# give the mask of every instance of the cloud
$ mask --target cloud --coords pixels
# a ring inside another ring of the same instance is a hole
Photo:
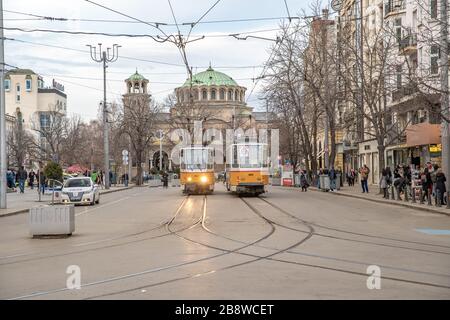
[[[161,83],[163,82],[182,84],[186,78],[186,70],[182,63],[179,51],[172,42],[161,44],[147,38],[114,38],[102,36],[71,35],[40,33],[27,33],[5,30],[5,36],[22,40],[71,48],[78,50],[88,50],[85,44],[96,44],[100,42],[107,46],[117,43],[121,44],[119,60],[108,67],[108,101],[118,99],[125,90],[124,80],[137,69],[150,80],[150,90],[154,93],[153,98],[160,101],[178,85]],[[68,112],[80,114],[86,119],[95,118],[103,87],[101,65],[91,60],[87,52],[79,52],[11,41],[6,41],[5,62],[24,68],[30,68],[43,75],[47,82],[57,77],[65,86],[68,97]],[[208,37],[187,45],[188,58],[195,71],[200,72],[211,62],[213,67],[229,66],[231,67],[261,65],[269,56],[268,51],[273,42],[261,40],[251,39],[240,41],[230,37]],[[4,9],[32,13],[46,16],[91,19],[129,20],[124,17],[100,8],[81,0],[67,1],[40,0],[4,0]],[[204,18],[203,22],[215,20],[287,16],[283,0],[261,0],[257,1],[223,0]],[[159,31],[147,25],[139,23],[111,23],[70,21],[65,22],[28,20],[24,21],[5,20],[5,27],[35,28],[156,35]],[[98,0],[98,2],[144,20],[172,23],[173,19],[167,2],[158,0],[146,1],[130,0],[126,2],[115,0]],[[226,34],[276,28],[278,20],[256,22],[241,22],[214,24],[198,24],[192,33],[196,35],[216,36]],[[171,0],[179,23],[196,21],[216,1],[210,0]],[[262,68],[231,68],[217,70],[227,73],[250,91],[255,83],[250,79],[258,76]],[[306,6],[305,0],[288,0],[291,14]],[[275,38],[276,32],[265,32],[254,35],[271,38]],[[5,12],[5,19],[24,17],[19,15]],[[177,29],[173,26],[167,26],[163,29],[168,33],[175,33]],[[181,33],[189,32],[190,26],[180,26]],[[149,62],[153,60],[178,65],[178,66],[167,65]],[[147,60],[143,61],[121,58],[121,56]],[[94,79],[78,79],[73,77]]]

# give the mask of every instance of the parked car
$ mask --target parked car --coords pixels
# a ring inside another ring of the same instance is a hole
[[[94,184],[90,177],[76,177],[74,178],[70,178],[66,180],[63,186],[61,194],[61,199],[62,203],[69,204],[69,203],[78,204],[88,204],[93,205],[96,203],[98,204],[100,200],[100,192],[97,184]]]

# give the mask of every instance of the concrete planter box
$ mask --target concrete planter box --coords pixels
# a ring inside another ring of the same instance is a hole
[[[40,236],[71,235],[75,229],[75,213],[73,205],[57,205],[53,206],[43,206],[31,208],[29,212],[29,219],[30,233],[33,237]]]
[[[162,184],[161,180],[157,179],[152,179],[154,180],[149,180],[148,183],[149,187],[158,187],[162,186]]]
[[[281,186],[281,178],[272,178],[272,180],[271,184],[274,186]]]

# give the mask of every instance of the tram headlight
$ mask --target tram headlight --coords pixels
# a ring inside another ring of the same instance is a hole
[[[188,182],[191,182],[192,181],[192,177],[189,176],[187,179]]]
[[[203,184],[204,183],[208,182],[208,180],[207,176],[201,176],[200,180]]]

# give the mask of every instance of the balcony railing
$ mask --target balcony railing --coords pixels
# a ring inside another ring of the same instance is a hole
[[[387,15],[393,12],[395,12],[406,9],[405,8],[405,1],[403,0],[387,0],[385,3],[385,15]]]
[[[410,84],[403,86],[400,88],[392,92],[392,101],[394,102],[398,101],[403,98],[407,96],[411,95],[417,92],[418,92],[418,90],[417,86]]]
[[[402,51],[409,47],[417,47],[417,34],[413,33],[409,34],[399,41],[399,49]]]

